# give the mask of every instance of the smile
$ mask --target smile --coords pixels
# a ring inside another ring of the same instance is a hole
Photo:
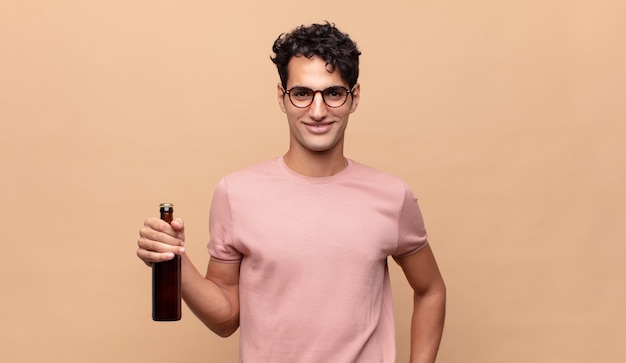
[[[332,126],[335,122],[322,122],[318,123],[303,123],[309,131],[310,132],[316,134],[322,134],[327,132],[331,130]]]

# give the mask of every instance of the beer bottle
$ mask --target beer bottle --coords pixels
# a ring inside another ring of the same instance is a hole
[[[181,319],[181,259],[180,255],[176,255],[172,260],[152,264],[152,317],[154,321],[177,321]],[[170,224],[173,219],[173,204],[167,203],[160,204],[160,218]]]

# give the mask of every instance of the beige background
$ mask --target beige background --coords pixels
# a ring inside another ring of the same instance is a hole
[[[212,335],[185,309],[181,323],[153,323],[150,318],[150,272],[135,256],[137,232],[145,216],[156,215],[159,202],[175,202],[176,215],[187,220],[188,252],[203,271],[206,262],[207,214],[213,188],[224,173],[284,153],[288,129],[275,101],[276,70],[268,59],[275,36],[299,24],[331,20],[357,40],[362,52],[362,100],[348,130],[347,154],[354,159],[403,176],[419,196],[436,254],[449,289],[448,320],[438,362],[623,362],[626,358],[626,274],[625,267],[626,167],[624,86],[626,82],[626,7],[623,1],[346,1],[91,1],[1,0],[0,5],[0,146],[2,221],[0,351],[4,362],[236,362],[238,337],[223,340]],[[394,266],[400,362],[406,362],[411,293]]]

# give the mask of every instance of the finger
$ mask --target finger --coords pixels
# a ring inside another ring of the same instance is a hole
[[[185,234],[184,236],[184,223],[182,219],[178,218],[169,223],[162,220],[150,220],[149,222],[151,226],[155,229],[164,233],[166,233],[181,240],[184,245]]]
[[[177,238],[181,239],[184,243],[185,238],[184,227],[184,223],[182,219],[176,218],[171,223],[171,228],[177,232]]]
[[[152,238],[140,237],[137,242],[139,248],[152,252],[161,253],[168,253],[181,254],[185,252],[184,248],[180,242],[180,240],[174,239],[166,235],[170,240],[179,241],[175,244],[169,243],[171,241],[164,242],[156,240]],[[163,236],[163,234],[159,234],[159,236]]]
[[[154,229],[148,225],[144,225],[139,232],[140,237],[150,241],[154,241],[174,246],[184,246],[184,241],[181,237],[185,238],[170,228],[169,231],[163,232],[164,231]]]
[[[170,235],[175,237],[178,233],[172,227],[169,223],[163,220],[156,218],[149,218],[144,221],[144,226],[157,231],[169,234]]]
[[[150,266],[154,263],[156,263],[168,261],[174,258],[176,254],[169,252],[165,253],[161,253],[150,251],[143,249],[139,248],[137,251],[137,255],[146,265]]]
[[[137,255],[146,265],[150,266],[155,263],[171,260],[175,255],[184,253],[185,251],[183,247],[176,247],[145,239],[139,238],[138,243]]]
[[[184,230],[184,224],[183,220],[179,218],[175,218],[170,224],[173,229],[179,232],[185,231]]]

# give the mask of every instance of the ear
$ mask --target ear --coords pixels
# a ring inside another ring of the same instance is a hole
[[[277,85],[277,98],[279,106],[283,113],[286,113],[285,105],[284,102],[285,98],[285,94],[282,87],[282,84],[279,82]]]
[[[353,89],[352,94],[352,101],[350,110],[350,114],[356,111],[360,98],[360,84],[356,83]]]

